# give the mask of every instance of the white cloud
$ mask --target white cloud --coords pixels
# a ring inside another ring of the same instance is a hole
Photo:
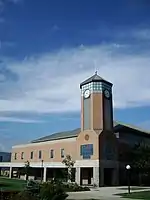
[[[0,144],[0,152],[3,152],[7,151],[5,145],[1,143]]]
[[[130,43],[133,42],[131,43],[135,42],[137,45],[139,42],[150,41],[150,27],[148,26],[144,26],[138,25],[133,27],[131,26],[122,26],[121,28],[116,26],[112,29],[111,27],[103,26],[103,25],[99,27],[96,27],[96,29],[89,29],[81,31],[84,36],[85,34],[92,38],[99,38],[101,41],[102,37],[104,42],[107,41],[107,37],[108,38],[115,42],[119,41],[122,43],[127,44],[130,39]]]
[[[150,57],[148,53],[144,54],[129,54],[131,47],[111,45],[96,46],[72,49],[65,49],[58,52],[44,54],[30,58],[26,58],[23,62],[7,61],[5,63],[7,68],[17,75],[20,79],[17,81],[13,81],[9,79],[5,82],[1,83],[0,88],[1,93],[0,96],[0,111],[29,112],[49,113],[52,112],[63,112],[80,111],[80,96],[79,83],[94,74],[95,67],[94,64],[96,60],[99,75],[113,83],[114,104],[115,108],[124,108],[140,106],[150,105],[150,81],[149,77],[150,71]]]
[[[17,123],[15,122],[20,123],[42,123],[45,122],[41,120],[27,119],[23,118],[11,117],[0,117],[0,122],[13,122]]]
[[[141,40],[145,40],[148,41],[146,40],[150,41],[150,29],[149,28],[147,29],[143,29],[135,31],[133,31],[133,34],[132,32],[134,38],[137,39]]]

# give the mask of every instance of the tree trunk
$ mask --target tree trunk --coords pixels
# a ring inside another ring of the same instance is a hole
[[[71,183],[71,172],[72,172],[71,168],[68,168],[68,183]]]
[[[28,174],[25,174],[25,179],[27,182],[28,178]]]

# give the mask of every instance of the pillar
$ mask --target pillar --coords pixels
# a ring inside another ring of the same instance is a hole
[[[100,169],[100,181],[99,185],[102,186],[104,186],[104,168],[102,166]]]
[[[9,178],[12,178],[12,167],[10,167],[9,174]]]
[[[46,182],[47,174],[47,169],[48,168],[44,167],[43,180],[43,182]]]
[[[75,178],[75,182],[79,185],[80,185],[80,181],[81,169],[82,168],[78,167],[76,169]]]
[[[99,187],[100,180],[99,179],[100,176],[99,175],[100,171],[99,173],[100,168],[98,167],[93,167],[93,185],[94,185],[98,187]]]

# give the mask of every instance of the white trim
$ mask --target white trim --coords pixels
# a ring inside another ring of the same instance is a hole
[[[67,142],[72,142],[76,141],[76,137],[72,137],[74,138],[68,138],[55,140],[42,142],[33,143],[25,144],[18,145],[12,146],[12,150],[14,148],[20,148],[29,147],[38,146],[42,146],[48,144],[53,144]]]
[[[43,166],[41,162],[30,162],[30,166],[32,167],[39,168],[43,167],[50,168],[63,168],[66,166],[60,162],[43,162]],[[74,167],[98,167],[99,165],[99,160],[77,160],[75,163]],[[1,162],[0,165],[0,167],[24,167],[25,163],[23,162],[18,163],[16,162]]]
[[[99,165],[99,160],[77,160],[75,164],[75,167],[98,167]]]
[[[11,167],[11,162],[0,162],[0,167]]]

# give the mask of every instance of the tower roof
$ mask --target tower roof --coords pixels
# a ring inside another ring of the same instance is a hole
[[[97,70],[94,75],[84,81],[80,84],[80,90],[82,86],[89,83],[94,82],[104,82],[110,85],[111,85],[113,84],[109,82],[104,79],[97,74]]]

